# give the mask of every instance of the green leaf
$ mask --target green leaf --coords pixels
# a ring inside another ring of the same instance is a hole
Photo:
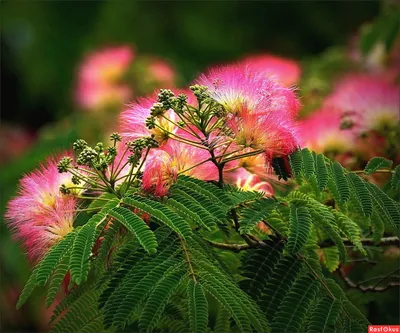
[[[36,277],[37,273],[37,269],[35,269],[30,276],[20,296],[19,297],[16,307],[16,309],[20,309],[29,297],[37,285]]]
[[[183,219],[177,214],[171,210],[167,207],[158,202],[139,196],[135,195],[136,196],[126,197],[121,200],[128,205],[140,209],[140,210],[149,214],[166,225],[179,234],[184,238],[192,235],[192,231],[190,225]]]
[[[289,157],[290,164],[293,174],[296,178],[298,181],[301,176],[303,169],[304,164],[303,163],[302,153],[300,150],[291,154]]]
[[[288,241],[287,248],[290,253],[294,255],[298,253],[302,248],[307,241],[310,235],[311,223],[311,216],[308,209],[302,206],[298,207],[292,203],[290,206],[290,229]]]
[[[61,285],[69,269],[68,261],[59,264],[51,279],[50,284],[48,290],[46,301],[46,307],[49,308],[51,304],[52,304]]]
[[[337,247],[335,246],[336,247],[332,247],[322,248],[321,251],[323,255],[322,260],[322,261],[325,266],[330,272],[334,272],[338,268],[340,263],[339,258],[339,252]]]
[[[292,257],[284,257],[275,267],[271,278],[268,282],[264,291],[264,295],[261,300],[261,306],[265,312],[268,320],[271,321],[273,320],[280,304],[283,299],[289,291],[292,285],[295,281],[302,267],[302,263],[296,258]]]
[[[393,189],[398,190],[400,187],[400,165],[397,165],[395,169],[391,179],[391,185]]]
[[[104,206],[106,204],[106,200],[118,200],[118,199],[114,194],[106,192],[107,193],[104,193],[97,198],[92,201],[88,207],[88,209],[92,210],[97,209],[101,210]]]
[[[243,234],[244,233],[250,233],[256,226],[262,220],[267,218],[278,205],[278,201],[272,198],[263,198],[254,202],[245,208],[241,212],[241,216],[239,219],[240,225],[239,232]]]
[[[135,214],[128,209],[123,207],[116,207],[108,211],[109,215],[115,218],[120,222],[131,232],[135,235],[138,241],[143,248],[149,253],[156,253],[157,243],[156,238],[154,234],[150,229],[148,225],[140,218]]]
[[[202,333],[207,331],[208,321],[208,303],[202,288],[201,284],[190,279],[187,285],[187,292],[189,307],[189,312],[190,332],[198,333]]]
[[[186,269],[178,268],[167,272],[163,277],[157,284],[147,300],[142,313],[139,320],[139,329],[143,330],[150,331],[155,327],[162,314],[167,303],[171,295],[174,291],[182,278],[186,273]]]
[[[310,323],[308,330],[309,333],[326,333],[334,331],[334,326],[339,316],[341,308],[340,300],[334,300],[330,297],[326,296],[319,301],[311,315]]]
[[[364,173],[368,175],[375,172],[380,169],[391,169],[391,167],[393,162],[382,157],[374,157],[368,162],[364,170]]]
[[[299,332],[308,310],[320,287],[320,283],[316,280],[309,276],[304,276],[298,279],[280,305],[279,310],[275,316],[271,326],[271,333],[288,333]]]
[[[339,195],[340,203],[344,203],[348,201],[350,197],[350,191],[348,182],[346,176],[345,176],[343,167],[338,162],[334,162],[331,166],[332,170],[332,174],[334,183]]]
[[[354,173],[351,172],[346,175],[352,187],[352,191],[353,191],[361,208],[364,215],[368,217],[371,216],[372,212],[372,199],[366,185],[365,181],[359,177],[359,176]]]
[[[312,153],[306,148],[305,148],[301,151],[302,155],[302,158],[304,166],[304,175],[308,178],[312,177],[315,173],[314,159]]]
[[[90,258],[95,240],[96,232],[97,225],[106,219],[106,215],[102,213],[98,213],[91,218],[85,225],[81,227],[76,236],[74,240],[70,259],[71,281],[77,283],[78,285],[85,281],[88,275],[89,269],[89,258]]]
[[[318,154],[316,158],[316,173],[318,185],[320,191],[323,191],[326,187],[328,183],[328,177],[329,179],[328,171],[325,160],[325,156],[322,154]]]
[[[68,252],[73,244],[74,237],[79,230],[78,228],[68,234],[50,249],[46,256],[42,259],[37,268],[36,281],[39,286],[45,285],[53,271],[61,260]]]

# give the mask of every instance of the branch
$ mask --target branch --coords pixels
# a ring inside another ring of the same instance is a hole
[[[366,238],[365,239],[361,239],[361,242],[363,246],[374,246],[383,245],[381,246],[394,245],[400,248],[400,241],[398,237],[385,237],[387,238],[382,238],[378,244],[376,244],[374,240]],[[330,239],[328,239],[319,244],[320,248],[323,248],[335,246],[335,243]],[[345,246],[353,246],[353,244],[350,240],[346,239],[342,239]]]
[[[386,285],[387,286],[382,287],[378,287],[379,284],[400,270],[400,269],[398,269],[392,272],[385,276],[381,277],[375,277],[378,278],[376,279],[381,278],[375,285],[365,286],[360,285],[366,281],[362,281],[358,283],[356,283],[349,278],[345,273],[342,266],[339,269],[339,273],[348,287],[357,289],[363,292],[381,292],[385,291],[390,288],[400,286],[400,282],[391,282]]]
[[[208,243],[214,247],[218,248],[235,252],[238,252],[252,248],[258,246],[252,246],[248,244],[234,244],[220,243],[205,239],[207,243]]]

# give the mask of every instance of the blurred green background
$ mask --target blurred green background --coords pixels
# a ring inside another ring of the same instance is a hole
[[[377,1],[118,1],[2,1],[1,6],[1,104],[1,123],[15,124],[28,130],[33,139],[44,125],[50,128],[58,121],[74,113],[73,92],[78,67],[85,53],[111,45],[132,45],[139,54],[152,54],[169,60],[181,76],[181,84],[188,83],[210,65],[234,61],[248,54],[267,52],[304,61],[317,58],[323,52],[334,46],[345,47],[351,37],[358,33],[361,24],[374,20],[380,12],[381,3]],[[48,318],[44,314],[44,306],[39,295],[18,312],[14,310],[17,297],[29,274],[28,265],[17,243],[12,241],[3,223],[0,224],[1,260],[1,331],[33,332],[46,330]],[[0,169],[1,193],[0,211],[2,217],[8,199],[15,193],[17,182],[21,175],[35,167],[49,153],[68,147],[78,134],[70,128],[53,136],[40,138],[22,157],[3,163]],[[382,315],[376,317],[375,311],[372,317],[375,323],[388,323],[393,317]],[[8,144],[7,137],[2,137],[4,145]]]

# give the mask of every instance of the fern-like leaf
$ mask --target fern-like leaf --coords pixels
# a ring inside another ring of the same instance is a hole
[[[68,252],[73,243],[74,238],[78,229],[78,227],[75,231],[68,233],[64,238],[54,245],[44,258],[39,264],[37,268],[36,279],[37,285],[42,286],[40,285],[45,285],[53,271],[61,260]]]
[[[297,278],[302,266],[301,262],[297,259],[293,257],[285,257],[276,265],[271,278],[267,284],[264,291],[265,295],[262,297],[261,302],[263,310],[264,310],[268,320],[272,321],[275,315],[282,300],[286,295],[290,288]]]
[[[154,328],[160,318],[169,298],[175,289],[178,285],[183,276],[186,274],[186,270],[179,266],[177,269],[170,271],[166,274],[163,277],[157,284],[147,300],[142,313],[139,320],[139,329],[143,330],[150,331]]]
[[[189,306],[189,312],[190,332],[199,333],[206,332],[208,323],[208,303],[202,288],[201,284],[190,279],[187,285],[187,294]]]
[[[348,179],[357,200],[361,207],[363,214],[368,217],[371,216],[372,212],[372,199],[366,185],[364,180],[362,180],[359,176],[354,173],[351,172],[346,175]]]
[[[135,235],[138,241],[143,248],[149,253],[156,253],[157,243],[156,238],[154,234],[143,220],[133,213],[128,209],[123,207],[117,207],[110,210],[108,214],[115,218],[119,221],[131,232]]]
[[[294,255],[298,253],[302,248],[309,238],[311,226],[311,216],[308,209],[303,206],[298,207],[292,204],[290,207],[290,231],[288,240],[287,244],[287,248],[290,253]]]
[[[239,230],[241,234],[242,233],[248,233],[252,231],[261,220],[266,219],[277,206],[278,205],[278,201],[274,199],[270,198],[263,198],[252,203],[249,207],[244,208],[241,212],[241,216],[239,220],[241,226]]]
[[[107,218],[105,214],[101,213],[98,213],[92,217],[85,225],[81,227],[74,240],[70,259],[71,281],[77,283],[78,285],[82,282],[86,280],[89,270],[89,261],[95,240],[96,233],[96,229],[97,225]]]
[[[394,172],[391,179],[391,187],[396,190],[398,190],[400,187],[400,165],[398,165],[394,170]]]
[[[315,161],[316,165],[315,164],[318,186],[320,191],[323,191],[326,187],[328,183],[329,176],[328,171],[326,164],[325,157],[323,154],[318,154]]]
[[[17,303],[16,306],[17,309],[20,309],[32,293],[35,288],[36,288],[37,284],[36,277],[37,273],[36,268],[31,274],[20,295]]]
[[[282,302],[271,326],[271,331],[278,333],[287,333],[298,332],[304,320],[308,310],[320,287],[320,283],[309,276],[304,276],[298,279]]]
[[[339,252],[337,247],[327,247],[329,248],[324,248],[320,250],[322,254],[321,258],[322,262],[329,271],[332,272],[336,271],[340,264],[339,256]]]
[[[344,203],[348,201],[350,197],[350,190],[348,182],[346,177],[344,173],[344,170],[340,163],[336,162],[335,162],[331,165],[333,180],[339,195],[340,203]]]
[[[315,162],[312,154],[309,149],[305,148],[301,150],[302,156],[302,157],[304,168],[304,174],[306,178],[308,178],[312,177],[315,173]]]
[[[69,268],[68,261],[59,264],[51,279],[48,290],[46,300],[46,307],[48,308],[53,302],[56,296],[56,295],[60,288],[60,286],[66,275]]]
[[[275,240],[266,240],[264,246],[248,251],[241,261],[245,264],[242,268],[242,275],[246,278],[240,282],[241,288],[249,294],[257,302],[265,287],[267,282],[271,276],[275,266],[280,259],[283,248],[283,243]]]
[[[123,202],[128,205],[140,209],[140,210],[149,214],[166,225],[179,234],[184,238],[192,235],[192,231],[190,225],[183,219],[177,214],[171,210],[167,207],[158,202],[139,196],[135,195],[136,196],[127,197],[123,198]]]
[[[380,169],[391,169],[392,164],[393,162],[382,157],[373,157],[367,164],[364,170],[364,173],[368,175],[375,172]]]
[[[338,300],[334,300],[330,297],[326,296],[319,301],[311,315],[308,331],[310,333],[325,333],[334,331],[334,326],[339,316],[341,308],[340,301]]]
[[[392,227],[400,238],[400,211],[398,207],[394,201],[389,197],[378,187],[374,184],[368,183],[367,186],[373,198],[374,205],[381,215],[385,217],[385,220],[390,222]]]

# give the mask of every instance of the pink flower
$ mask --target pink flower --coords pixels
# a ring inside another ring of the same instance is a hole
[[[299,142],[296,135],[296,123],[288,117],[283,114],[273,113],[252,113],[247,111],[242,113],[242,117],[234,117],[229,120],[227,126],[232,130],[232,139],[236,145],[246,148],[263,151],[268,159],[285,156],[295,151],[299,146]]]
[[[247,66],[229,66],[213,68],[206,74],[201,75],[196,82],[197,84],[208,86],[212,97],[218,102],[223,105],[228,112],[234,115],[240,115],[244,112],[272,113],[284,113],[292,117],[299,111],[299,103],[293,90],[282,86],[272,79],[267,77],[262,73],[258,73],[252,70]]]
[[[110,83],[120,79],[129,67],[134,57],[134,52],[129,46],[121,46],[119,47],[111,47],[88,54],[84,60],[79,72],[79,80],[84,82],[97,84],[104,83]]]
[[[104,108],[116,104],[122,104],[128,101],[131,96],[132,92],[129,86],[119,83],[123,76],[128,70],[134,55],[132,49],[127,46],[111,47],[89,54],[85,59],[79,70],[78,77],[78,82],[76,92],[76,101],[79,106],[87,110],[92,110]]]
[[[341,129],[342,118],[340,112],[336,109],[330,107],[326,107],[315,112],[305,119],[300,122],[299,129],[299,136],[302,146],[310,149],[318,153],[331,152],[341,153],[354,150],[355,144],[355,140],[354,133],[349,129]]]
[[[165,196],[168,192],[170,187],[176,180],[179,174],[183,174],[204,180],[214,180],[218,179],[218,171],[215,165],[210,161],[200,164],[202,162],[206,161],[210,156],[208,151],[175,141],[170,141],[160,149],[155,150],[146,162],[143,174],[143,181],[142,186],[145,191],[154,193],[157,196]]]
[[[176,85],[177,78],[177,74],[175,70],[171,64],[167,61],[161,58],[153,56],[139,56],[135,61],[134,68],[134,72],[137,90],[142,94],[147,94],[152,91],[156,88],[168,88],[172,87]]]
[[[364,75],[350,75],[343,79],[336,87],[333,93],[326,100],[325,105],[337,108],[341,111],[342,116],[347,122],[351,122],[352,129],[355,133],[360,134],[371,130],[384,131],[388,128],[398,126],[400,119],[400,87],[389,83],[381,77]]]
[[[84,82],[83,80],[78,87],[77,94],[77,102],[83,109],[88,110],[94,110],[116,105],[122,105],[130,99],[132,95],[132,91],[128,86],[124,85],[111,85],[99,83]]]
[[[57,168],[57,160],[53,158],[49,158],[39,169],[23,177],[20,182],[20,186],[19,195],[8,203],[7,211],[5,215],[7,223],[13,232],[16,238],[22,241],[23,245],[27,252],[29,259],[34,262],[39,261],[52,245],[53,245],[67,234],[73,230],[73,224],[77,203],[74,197],[61,194],[59,189],[62,184],[69,186],[74,186],[71,182],[71,176],[65,173],[59,174]]]
[[[251,71],[263,73],[266,77],[272,77],[283,84],[285,86],[290,86],[298,82],[300,78],[301,73],[301,69],[299,63],[294,60],[288,59],[281,57],[269,54],[262,54],[258,55],[252,55],[245,58],[241,63],[244,66],[248,67]]]
[[[240,168],[229,176],[230,182],[235,185],[239,188],[245,191],[254,191],[263,192],[265,196],[270,196],[274,194],[274,190],[271,184],[265,181],[263,181],[256,175],[252,174],[244,169]]]
[[[161,116],[156,118],[156,128],[149,130],[146,126],[146,120],[150,115],[150,109],[157,100],[156,93],[146,98],[140,98],[137,103],[131,104],[128,109],[127,109],[121,113],[119,120],[120,131],[123,137],[127,140],[134,140],[144,136],[149,136],[153,134],[155,135],[155,139],[161,144],[165,143],[172,135],[167,132],[174,133],[177,131],[177,127],[171,122]],[[169,110],[163,115],[167,118],[176,123],[177,119],[173,110]]]

